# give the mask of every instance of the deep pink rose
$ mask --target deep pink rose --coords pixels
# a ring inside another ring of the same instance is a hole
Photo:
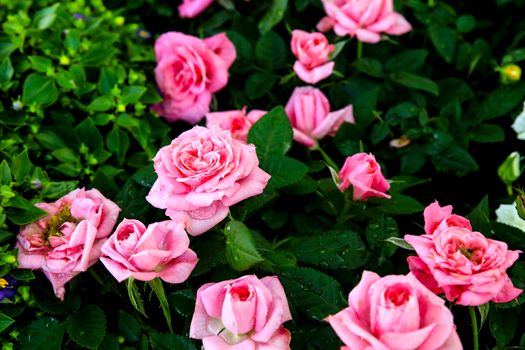
[[[254,275],[248,275],[237,279],[205,284],[198,289],[195,309],[190,327],[190,337],[203,340],[204,350],[239,350],[243,349],[266,350],[288,350],[291,337],[289,333],[281,324],[292,319],[284,290],[279,280],[276,276],[259,279]]]
[[[350,292],[348,300],[349,306],[335,315],[327,317],[326,319],[346,346],[340,348],[344,350],[447,350],[461,350],[462,346],[453,322],[453,315],[445,305],[443,300],[431,292],[410,274],[406,275],[391,275],[381,278],[375,272],[364,271],[360,283]]]
[[[56,296],[63,300],[65,293],[64,285],[79,273],[85,271],[98,260],[101,254],[100,249],[107,236],[111,233],[116,222],[120,209],[117,205],[105,197],[96,189],[89,190],[77,189],[53,203],[40,203],[35,205],[49,213],[49,215],[33,223],[22,227],[17,237],[18,259],[19,267],[36,270],[41,269],[51,282]]]
[[[391,196],[385,193],[390,187],[390,185],[382,174],[380,165],[372,154],[362,153],[358,153],[347,158],[343,166],[338,175],[341,181],[338,187],[341,191],[345,191],[350,185],[353,187],[353,200],[365,200],[370,197],[374,197],[391,198]]]
[[[227,130],[231,132],[233,138],[244,141],[246,142],[250,128],[257,121],[268,112],[260,110],[253,110],[246,114],[246,107],[241,110],[233,110],[229,111],[206,113],[206,126],[209,128],[217,128],[223,130]]]
[[[351,105],[337,111],[330,112],[330,105],[328,99],[319,89],[309,86],[295,88],[290,98],[285,107],[285,110],[293,128],[293,139],[309,147],[315,146],[318,140],[323,138],[328,135],[333,136],[344,122],[354,123],[354,119]]]
[[[197,264],[197,255],[189,247],[190,242],[183,224],[175,221],[165,221],[151,224],[146,228],[144,224],[137,220],[124,219],[118,226],[113,234],[104,244],[101,249],[104,256],[99,258],[112,275],[120,282],[130,277],[143,281],[149,281],[157,277],[169,283],[180,283],[186,280]]]
[[[180,5],[178,7],[179,16],[183,18],[193,18],[197,16],[207,8],[208,8],[214,0],[183,0],[183,3]]]
[[[331,75],[335,64],[334,62],[328,62],[330,53],[336,48],[330,44],[324,34],[318,32],[310,33],[300,30],[292,30],[291,50],[297,59],[294,65],[294,70],[300,79],[309,84],[314,84],[326,78]]]
[[[332,28],[337,35],[342,36],[350,35],[352,37],[356,36],[359,41],[370,43],[376,43],[380,41],[382,33],[393,35],[401,35],[410,31],[412,27],[401,14],[394,12],[393,0],[321,0],[323,4],[327,17],[323,18],[318,24],[317,29],[321,31],[326,31]]]
[[[445,229],[437,234],[416,236],[412,235],[405,235],[405,240],[413,246],[418,256],[410,258],[409,263],[410,268],[422,283],[429,284],[429,287],[435,290],[439,288],[444,292],[447,299],[461,305],[475,306],[484,304],[489,301],[500,302],[507,302],[516,298],[523,290],[514,287],[506,272],[506,271],[518,258],[520,251],[510,251],[504,242],[485,238],[482,234],[463,227],[453,226]]]
[[[461,216],[452,213],[453,207],[450,205],[441,208],[439,204],[436,200],[435,202],[426,207],[424,211],[424,223],[425,221],[424,229],[427,234],[436,234],[444,230],[449,227],[463,227],[472,230],[469,220]]]
[[[188,233],[195,235],[203,233],[222,221],[228,215],[229,207],[245,199],[262,193],[270,177],[267,173],[260,168],[254,145],[249,145],[239,140],[233,139],[229,131],[214,129],[196,126],[173,140],[171,144],[160,149],[154,159],[154,167],[158,177],[146,199],[156,208],[166,209],[166,215],[173,219],[185,222]]]
[[[221,89],[228,83],[228,70],[236,57],[235,47],[225,34],[221,33],[205,39],[200,39],[196,37],[177,32],[169,32],[161,35],[155,43],[155,52],[157,60],[157,65],[155,69],[155,76],[158,87],[164,98],[163,103],[153,106],[158,113],[170,121],[183,120],[193,124],[199,121],[209,111],[209,107],[213,93]]]

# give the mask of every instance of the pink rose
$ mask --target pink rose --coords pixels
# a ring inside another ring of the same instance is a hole
[[[346,346],[341,347],[342,350],[387,350],[392,349],[415,350],[460,350],[462,346],[453,322],[453,316],[449,309],[444,305],[444,301],[431,292],[410,274],[406,275],[391,275],[381,278],[374,272],[364,271],[360,282],[350,293],[348,299],[349,306],[335,315],[327,317],[326,319]]]
[[[231,132],[227,131],[212,129],[196,126],[173,140],[171,144],[160,149],[154,159],[154,167],[158,177],[146,199],[156,208],[167,209],[165,214],[173,219],[185,222],[188,233],[195,235],[201,234],[213,227],[225,218],[229,211],[229,207],[245,199],[262,193],[270,177],[266,172],[259,168],[259,163],[254,146],[232,138]]]
[[[292,30],[291,50],[297,58],[293,68],[300,79],[309,84],[314,84],[326,78],[331,75],[335,64],[334,62],[328,62],[330,53],[335,49],[334,45],[329,44],[327,38],[321,33],[310,33],[300,30]]]
[[[254,275],[249,275],[237,279],[205,284],[198,289],[195,309],[191,323],[189,333],[191,338],[202,339],[205,350],[239,350],[243,349],[266,350],[288,350],[291,337],[289,333],[281,324],[292,319],[284,290],[279,280],[276,276],[259,279]]]
[[[268,112],[260,110],[253,110],[246,114],[246,107],[241,110],[237,110],[218,112],[206,113],[206,126],[209,128],[217,128],[223,130],[227,130],[231,132],[233,138],[244,141],[246,142],[250,128],[256,122],[264,115]]]
[[[111,274],[120,282],[130,277],[143,281],[149,281],[157,277],[169,283],[180,283],[186,280],[197,264],[197,255],[189,247],[190,242],[183,224],[175,221],[165,221],[151,224],[146,228],[144,224],[137,220],[124,219],[118,226],[113,234],[104,244],[101,249],[104,256],[99,258]]]
[[[510,251],[504,242],[485,238],[482,234],[463,227],[453,226],[445,229],[437,234],[416,236],[412,235],[405,235],[405,240],[413,246],[417,253],[418,257],[410,257],[409,266],[419,280],[423,283],[429,284],[430,288],[444,292],[447,300],[452,301],[456,300],[456,304],[474,306],[481,305],[491,300],[495,302],[507,302],[516,298],[523,290],[514,287],[506,272],[506,271],[518,258],[520,251]]]
[[[205,39],[200,39],[196,37],[177,32],[169,32],[161,35],[155,43],[155,52],[157,60],[157,65],[155,69],[155,76],[158,87],[164,97],[164,101],[152,107],[169,121],[183,120],[193,124],[199,121],[209,110],[212,94],[226,86],[228,79],[228,70],[236,57],[235,47],[225,34],[221,33]]]
[[[354,119],[351,105],[337,111],[330,112],[330,105],[325,95],[319,89],[308,86],[295,88],[290,98],[285,107],[286,112],[293,128],[293,139],[311,148],[316,145],[317,140],[324,138],[326,135],[333,136],[344,122],[354,123]]]
[[[40,203],[36,205],[49,213],[49,215],[33,223],[22,227],[17,237],[18,259],[19,267],[36,270],[41,269],[51,282],[56,296],[63,300],[65,293],[64,285],[79,273],[85,271],[98,260],[101,254],[100,249],[107,236],[111,233],[116,222],[120,209],[117,205],[105,197],[95,189],[90,190],[76,189],[53,203]]]
[[[335,33],[340,36],[350,35],[352,37],[356,36],[359,41],[370,43],[376,43],[380,41],[382,33],[393,35],[401,35],[409,32],[412,28],[403,16],[398,13],[394,12],[393,0],[321,0],[323,4],[327,17],[323,18],[318,24],[318,30],[322,31],[326,31],[333,27]]]
[[[353,188],[353,200],[365,200],[370,197],[374,197],[391,198],[391,196],[385,193],[391,187],[381,172],[381,167],[372,154],[358,153],[347,158],[343,166],[338,175],[341,181],[338,187],[343,193],[351,184]]]
[[[426,207],[424,211],[424,220],[425,224],[424,226],[425,232],[429,235],[437,233],[444,230],[449,227],[463,227],[472,230],[469,220],[461,216],[452,213],[453,207],[450,205],[441,208],[439,204],[436,200],[435,202]]]
[[[202,12],[208,7],[209,7],[214,0],[183,0],[183,3],[180,5],[178,7],[179,16],[183,18],[193,18],[197,16]]]

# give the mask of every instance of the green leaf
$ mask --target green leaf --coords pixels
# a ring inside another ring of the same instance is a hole
[[[147,318],[144,307],[142,299],[139,291],[137,287],[134,282],[134,278],[131,277],[126,280],[126,284],[128,293],[128,296],[134,308]]]
[[[57,319],[50,317],[41,317],[28,326],[22,330],[19,339],[19,345],[21,350],[57,350],[61,349],[61,344],[65,329],[65,323],[60,323]]]
[[[137,102],[147,90],[147,88],[142,86],[127,86],[123,88],[122,95],[122,103],[127,104],[132,104]]]
[[[63,88],[68,89],[73,89],[77,88],[73,74],[67,71],[60,69],[58,73],[57,72],[56,80],[57,84]]]
[[[225,241],[224,236],[214,232],[208,232],[206,240],[195,240],[192,244],[192,248],[197,254],[199,258],[198,262],[192,273],[192,276],[199,276],[209,271],[219,264],[223,263],[225,254]],[[212,250],[215,254],[209,254]]]
[[[93,44],[84,56],[84,62],[85,66],[89,67],[96,66],[100,66],[108,62],[115,53],[116,51],[111,41],[104,41],[102,42],[97,42]]]
[[[5,209],[5,213],[7,214],[7,218],[15,224],[18,225],[25,225],[35,221],[47,215],[47,212],[35,206],[28,201],[19,196],[17,196],[11,199],[11,206]]]
[[[274,108],[255,123],[250,129],[248,137],[248,143],[254,144],[256,147],[257,154],[260,160],[264,161],[270,157],[278,155],[284,155],[291,146],[293,133],[292,128],[288,119],[282,106],[279,106]]]
[[[34,272],[33,274],[32,270],[24,269],[18,269],[16,270],[12,270],[10,273],[10,275],[19,281],[29,281],[35,279]]]
[[[392,198],[383,200],[380,209],[390,214],[397,215],[412,214],[417,213],[423,211],[424,206],[412,197],[404,195],[397,193],[392,194]]]
[[[377,144],[385,139],[388,135],[390,131],[389,127],[387,123],[381,122],[383,123],[378,123],[373,126],[371,131],[370,138],[373,144]]]
[[[479,167],[475,160],[473,159],[467,151],[460,147],[456,146],[453,146],[436,156],[432,157],[432,161],[437,170],[440,171],[458,176],[463,176],[474,171],[478,170]]]
[[[44,76],[38,73],[31,73],[25,80],[23,85],[22,98],[22,102],[27,105],[35,104],[41,106],[45,106],[50,105],[56,101],[58,97],[58,91],[54,81],[54,79]]]
[[[60,4],[61,3],[57,3],[53,5],[42,9],[35,13],[33,20],[33,26],[40,30],[43,30],[48,28],[52,25],[56,18],[56,11]]]
[[[245,84],[245,88],[247,96],[252,100],[259,98],[269,92],[279,79],[276,75],[266,72],[257,72],[252,74],[246,79]]]
[[[90,349],[96,349],[101,343],[106,333],[106,319],[104,313],[101,308],[95,305],[89,305],[84,307],[78,312],[69,314],[67,321],[67,333],[77,344]]]
[[[238,271],[244,271],[261,262],[264,260],[257,250],[254,244],[251,230],[241,222],[237,221],[229,221],[224,228],[224,232],[226,239],[226,260],[232,268]]]
[[[388,257],[392,255],[397,248],[393,245],[385,244],[385,240],[390,238],[399,236],[399,230],[396,221],[392,217],[384,215],[379,215],[370,221],[365,230],[366,235],[366,239],[372,250],[377,251],[384,257]]]
[[[75,131],[78,141],[88,146],[91,153],[99,151],[103,148],[103,139],[101,134],[91,118],[87,117],[79,124],[75,127]]]
[[[424,64],[429,52],[423,49],[419,49],[417,50],[406,50],[401,53],[394,56],[387,61],[385,67],[387,71],[392,72],[406,71],[409,72],[414,71],[418,69]]]
[[[273,156],[265,159],[264,163],[260,166],[271,175],[268,185],[269,189],[278,189],[295,183],[301,179],[308,171],[308,167],[302,163],[292,158],[279,155]]]
[[[459,32],[463,33],[467,33],[470,32],[475,29],[476,25],[476,21],[474,16],[470,15],[462,15],[457,18],[456,22],[456,26]]]
[[[469,139],[475,142],[481,143],[485,143],[500,142],[505,141],[505,133],[502,127],[498,125],[484,123],[486,124],[479,124],[475,129],[471,130],[468,134]]]
[[[124,163],[126,153],[130,145],[129,137],[128,137],[127,133],[116,125],[114,125],[113,129],[108,133],[107,138],[107,144],[108,150],[115,154],[120,165]]]
[[[518,228],[501,223],[497,222],[492,222],[491,225],[492,231],[497,239],[507,243],[510,248],[524,250],[525,248],[525,232]]]
[[[286,65],[286,56],[287,50],[286,45],[282,38],[273,31],[269,31],[269,32],[263,35],[258,41],[256,45],[255,51],[255,55],[258,62],[262,67],[271,70],[282,67]]]
[[[502,346],[506,345],[511,342],[514,337],[516,331],[519,323],[518,319],[514,310],[512,309],[507,309],[491,308],[489,315],[489,322],[490,330],[493,336],[496,340],[498,345]]]
[[[150,337],[151,345],[153,350],[197,350],[191,341],[185,337],[175,334],[163,334],[155,332],[151,332]]]
[[[195,302],[195,295],[193,290],[189,289],[185,289],[183,290],[179,290],[172,293],[168,298],[169,299],[171,308],[179,315],[186,318],[191,318],[193,314],[194,310]],[[212,253],[207,255],[213,255]],[[212,250],[215,252],[217,250]]]
[[[52,68],[52,63],[51,59],[41,56],[28,56],[28,58],[30,62],[33,69],[39,72],[44,74],[48,72],[48,70]]]
[[[384,77],[383,67],[380,61],[370,58],[361,58],[353,63],[352,66],[358,71],[373,77],[380,78]]]
[[[78,30],[70,28],[67,31],[64,43],[65,46],[69,51],[74,52],[78,49],[80,42],[80,35]]]
[[[307,316],[316,320],[321,321],[327,316],[331,314],[335,314],[343,308],[345,304],[342,294],[341,287],[337,281],[331,277],[318,271],[309,268],[295,267],[284,268],[280,274],[280,278],[284,287],[289,301],[299,310]]]
[[[0,164],[0,185],[4,185],[9,186],[11,185],[12,177],[10,168],[6,160],[4,159]]]
[[[0,65],[0,83],[6,82],[10,81],[13,76],[14,72],[14,70],[11,61],[9,57],[6,57],[2,62]]]
[[[103,67],[101,70],[99,80],[97,86],[99,92],[103,95],[110,95],[113,88],[117,83],[118,79],[117,74],[114,67]]]
[[[49,182],[45,183],[40,193],[44,198],[56,199],[63,196],[72,191],[78,186],[78,181],[61,181],[57,182]]]
[[[13,158],[11,165],[12,172],[16,182],[21,184],[30,172],[32,168],[32,165],[29,159],[28,155],[27,150],[25,150]]]
[[[109,96],[103,95],[105,96],[100,96],[94,99],[87,107],[91,112],[102,112],[107,111],[113,107],[114,105],[114,99]]]
[[[480,332],[483,325],[488,317],[489,312],[490,308],[490,304],[488,301],[487,303],[480,305],[477,307],[480,314],[480,322],[478,330]]]
[[[16,321],[1,312],[0,313],[0,333],[7,329],[9,326],[15,322]]]
[[[477,205],[467,216],[471,223],[473,229],[476,231],[487,234],[491,231],[490,224],[490,216],[489,218],[490,213],[489,206],[488,195],[485,195],[481,201]]]
[[[288,0],[273,0],[271,5],[268,11],[258,23],[258,28],[261,34],[264,34],[271,30],[273,27],[281,21],[287,8],[288,4]]]
[[[293,249],[291,250],[296,256],[299,261],[331,270],[341,269],[348,270],[360,268],[366,264],[368,258],[367,249],[357,233],[349,230],[335,230],[333,231],[323,232],[322,235],[318,235],[307,237],[293,238],[290,243]]]
[[[408,250],[414,251],[415,249],[407,242],[402,238],[398,237],[390,237],[385,240],[385,241],[393,244],[397,246],[398,247]]]
[[[512,63],[516,63],[525,60],[525,48],[521,48],[512,51],[508,53],[503,57],[502,61],[502,65],[510,64]]]
[[[390,74],[390,78],[395,82],[406,87],[418,90],[426,91],[431,93],[435,95],[439,95],[439,86],[434,82],[430,79],[406,72],[398,72]]]
[[[477,114],[479,118],[486,119],[493,119],[508,114],[515,108],[522,103],[525,98],[525,82],[519,82],[512,85],[505,85],[501,86],[489,94],[480,105]]]
[[[334,49],[329,55],[329,60],[332,60],[336,58],[342,51],[345,46],[349,41],[350,40],[342,40],[344,41],[340,41],[334,44]]]
[[[118,325],[120,331],[127,341],[132,342],[136,342],[140,339],[141,329],[141,325],[137,320],[127,313],[121,310],[120,309],[118,317]]]
[[[154,292],[158,299],[164,314],[170,333],[173,333],[172,323],[171,318],[171,314],[168,300],[167,300],[161,279],[157,277],[147,282]]]
[[[430,38],[434,46],[437,51],[446,61],[446,62],[451,63],[454,57],[458,36],[456,32],[452,29],[448,27],[437,24],[433,24],[428,27]]]

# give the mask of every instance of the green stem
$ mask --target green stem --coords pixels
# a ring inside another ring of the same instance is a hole
[[[362,42],[358,40],[357,43],[357,60],[361,59],[362,58],[363,50],[363,44]]]
[[[473,340],[473,349],[475,350],[479,350],[478,328],[477,321],[476,313],[476,309],[473,307],[469,307],[469,311],[471,319],[472,326]]]
[[[336,220],[338,224],[341,224],[345,222],[348,218],[348,212],[351,206],[351,200],[349,196],[350,192],[348,190],[344,192],[344,205],[342,210]]]
[[[313,148],[311,149],[316,150],[320,152],[325,162],[332,168],[338,172],[339,172],[339,168],[336,164],[327,153],[323,150],[319,144],[318,144]]]
[[[507,191],[509,196],[512,196],[513,194],[513,189],[511,185],[507,185]]]

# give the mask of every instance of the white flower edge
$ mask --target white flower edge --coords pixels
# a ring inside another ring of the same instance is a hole
[[[515,227],[525,232],[525,222],[518,214],[514,203],[512,204],[501,204],[495,212],[497,217],[497,221],[504,224]]]
[[[517,138],[521,140],[525,140],[525,101],[524,104],[524,108],[522,112],[517,116],[512,125],[512,127],[517,134]]]

